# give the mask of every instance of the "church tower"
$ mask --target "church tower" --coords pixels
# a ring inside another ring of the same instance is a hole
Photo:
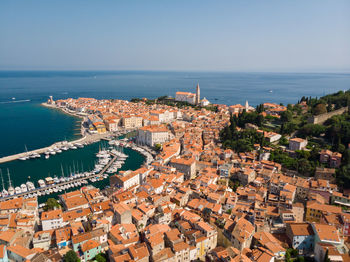
[[[196,91],[196,104],[199,105],[200,103],[200,89],[199,84],[197,84]]]

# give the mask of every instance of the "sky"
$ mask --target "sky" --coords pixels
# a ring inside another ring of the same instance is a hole
[[[350,72],[350,0],[345,0],[226,0],[213,1],[205,0],[157,0],[127,0],[123,1],[91,0],[0,0],[0,70],[165,70],[190,71],[287,72]]]

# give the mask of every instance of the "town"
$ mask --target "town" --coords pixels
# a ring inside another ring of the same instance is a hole
[[[156,153],[154,159],[136,170],[120,171],[109,176],[109,187],[101,190],[91,185],[86,185],[77,190],[61,194],[58,199],[49,199],[43,208],[39,207],[37,197],[29,198],[18,197],[0,202],[0,261],[109,261],[168,262],[205,261],[262,262],[285,261],[349,261],[350,235],[350,186],[350,133],[348,108],[350,104],[350,91],[342,92],[317,99],[305,97],[292,106],[266,102],[253,108],[249,103],[232,105],[212,104],[205,98],[201,99],[199,84],[195,93],[177,91],[174,98],[120,100],[116,99],[72,98],[55,101],[51,96],[47,103],[57,108],[83,117],[87,135],[104,134],[133,130],[135,134],[129,140]]]

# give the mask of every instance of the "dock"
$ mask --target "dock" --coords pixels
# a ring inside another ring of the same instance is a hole
[[[75,182],[80,182],[84,180],[87,180],[91,178],[98,177],[104,174],[107,169],[115,162],[118,157],[118,156],[112,153],[110,153],[113,157],[108,163],[100,172],[96,174],[92,174],[88,176],[72,179],[73,180],[57,183],[40,188],[36,188],[36,189],[18,194],[12,195],[10,195],[6,197],[0,198],[0,202],[16,198],[27,196],[27,195],[36,193],[41,192],[45,192],[46,190],[53,189],[60,186],[64,186]]]

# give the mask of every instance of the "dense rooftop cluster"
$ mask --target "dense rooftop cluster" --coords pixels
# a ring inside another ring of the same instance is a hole
[[[59,196],[61,208],[45,211],[39,210],[37,200],[18,198],[0,203],[0,254],[4,262],[8,258],[14,261],[61,261],[71,249],[83,261],[93,260],[101,252],[111,261],[172,261],[176,262],[201,260],[212,261],[253,261],[266,262],[311,257],[317,261],[349,261],[350,214],[345,211],[350,204],[350,196],[340,192],[334,181],[334,166],[338,155],[329,151],[322,151],[320,157],[324,163],[330,163],[330,168],[318,168],[315,177],[306,178],[285,169],[278,163],[268,159],[273,148],[256,143],[250,152],[237,152],[221,145],[220,132],[231,123],[233,114],[239,114],[246,109],[253,111],[251,107],[238,105],[232,106],[217,105],[217,112],[204,109],[179,108],[158,104],[149,105],[144,102],[133,103],[121,100],[101,100],[81,98],[56,101],[57,105],[86,116],[91,127],[91,131],[102,132],[137,128],[137,136],[133,142],[151,147],[162,145],[153,162],[136,170],[122,171],[110,177],[110,188],[101,191],[91,185]],[[272,144],[282,138],[278,133],[261,131],[254,124],[243,127],[235,127],[238,132],[253,128]],[[287,108],[269,103],[262,108],[265,115],[281,115]],[[299,138],[290,138],[288,150],[292,152],[306,147],[307,140]]]

